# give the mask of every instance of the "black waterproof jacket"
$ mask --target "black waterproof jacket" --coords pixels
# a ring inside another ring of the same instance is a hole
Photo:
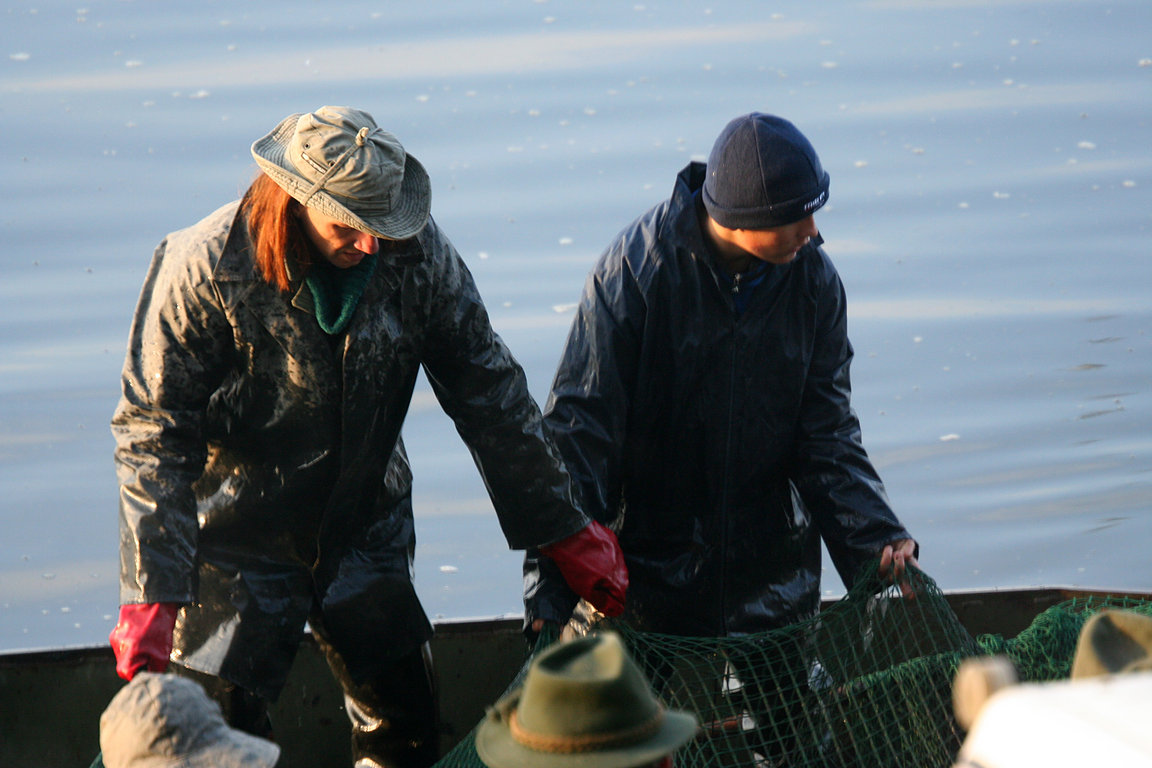
[[[414,537],[410,470],[400,435],[420,365],[476,460],[510,547],[521,549],[562,539],[587,524],[555,448],[546,438],[538,407],[528,393],[524,373],[495,332],[465,264],[433,220],[410,241],[382,242],[375,271],[344,334],[328,337],[315,320],[310,292],[290,263],[295,292],[281,293],[256,276],[245,221],[234,202],[188,229],[171,234],[157,248],[136,309],[122,380],[123,394],[112,422],[120,487],[121,603],[184,603],[176,629],[174,659],[274,698],[282,687],[307,619],[336,646],[354,679],[363,679],[428,639],[432,630],[411,584]]]
[[[777,628],[818,610],[822,537],[845,584],[887,543],[910,537],[891,511],[881,482],[862,446],[858,421],[850,406],[849,368],[853,353],[846,331],[846,298],[838,273],[817,242],[808,244],[791,264],[772,267],[741,316],[735,310],[732,289],[703,241],[693,194],[703,183],[704,165],[693,162],[678,176],[672,197],[633,222],[606,251],[589,276],[544,415],[580,490],[586,513],[616,528],[631,576],[625,618],[641,629],[687,635],[739,634]],[[526,618],[566,621],[576,600],[550,563],[529,553],[525,563]]]

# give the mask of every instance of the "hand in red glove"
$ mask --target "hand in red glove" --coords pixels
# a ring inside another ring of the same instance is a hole
[[[618,616],[623,612],[628,580],[627,568],[615,534],[600,523],[592,521],[589,525],[569,537],[539,548],[540,552],[554,561],[568,584],[578,595],[588,601],[599,611],[610,617]]]
[[[139,671],[164,672],[167,667],[172,647],[174,630],[179,604],[175,603],[152,603],[148,604],[125,604],[120,607],[119,620],[109,637],[117,662],[116,669],[118,675],[125,680],[131,680]]]

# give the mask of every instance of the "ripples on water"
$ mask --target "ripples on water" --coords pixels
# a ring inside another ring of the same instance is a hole
[[[177,20],[166,4],[9,8],[0,63],[0,118],[3,128],[0,289],[0,649],[104,643],[116,609],[115,488],[108,428],[128,321],[151,250],[161,237],[236,196],[254,171],[246,147],[284,115],[334,102],[366,107],[428,167],[434,184],[434,213],[473,268],[496,325],[526,368],[534,393],[543,400],[585,273],[608,240],[643,209],[665,197],[682,164],[705,155],[727,118],[755,108],[791,117],[812,139],[833,179],[831,204],[817,217],[850,295],[856,409],[895,506],[922,544],[923,564],[945,588],[1057,584],[1148,589],[1152,452],[1149,323],[1152,82],[1152,5],[1131,2],[838,2],[776,15],[730,0],[690,9],[551,1],[503,5],[475,2],[420,4],[382,14],[375,3],[342,3],[339,15],[315,3],[200,4]],[[405,431],[417,479],[418,585],[431,615],[472,616],[519,611],[519,556],[507,551],[468,454],[423,384]],[[841,589],[829,570],[827,590]]]

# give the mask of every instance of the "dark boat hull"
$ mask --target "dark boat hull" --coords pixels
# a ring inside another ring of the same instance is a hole
[[[98,751],[99,715],[123,683],[115,674],[113,656],[108,646],[6,654],[0,655],[0,768],[42,768],[46,766],[89,766]],[[522,635],[520,618],[439,622],[432,644],[440,695],[442,746],[445,751],[465,737],[482,717],[485,708],[503,692],[527,657],[528,647]],[[286,689],[272,711],[285,768],[322,768],[350,766],[347,725],[341,695],[311,637],[305,636]],[[1047,588],[946,593],[946,599],[971,635],[992,634],[1014,637],[1045,609],[1070,598],[1119,593],[1090,590]],[[1152,594],[1130,595],[1148,600]]]

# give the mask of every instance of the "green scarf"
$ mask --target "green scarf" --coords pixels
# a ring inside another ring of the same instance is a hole
[[[376,263],[376,254],[367,255],[358,265],[343,269],[335,267],[325,260],[313,264],[304,279],[313,296],[317,320],[321,328],[330,335],[340,333],[350,320],[372,274]]]

